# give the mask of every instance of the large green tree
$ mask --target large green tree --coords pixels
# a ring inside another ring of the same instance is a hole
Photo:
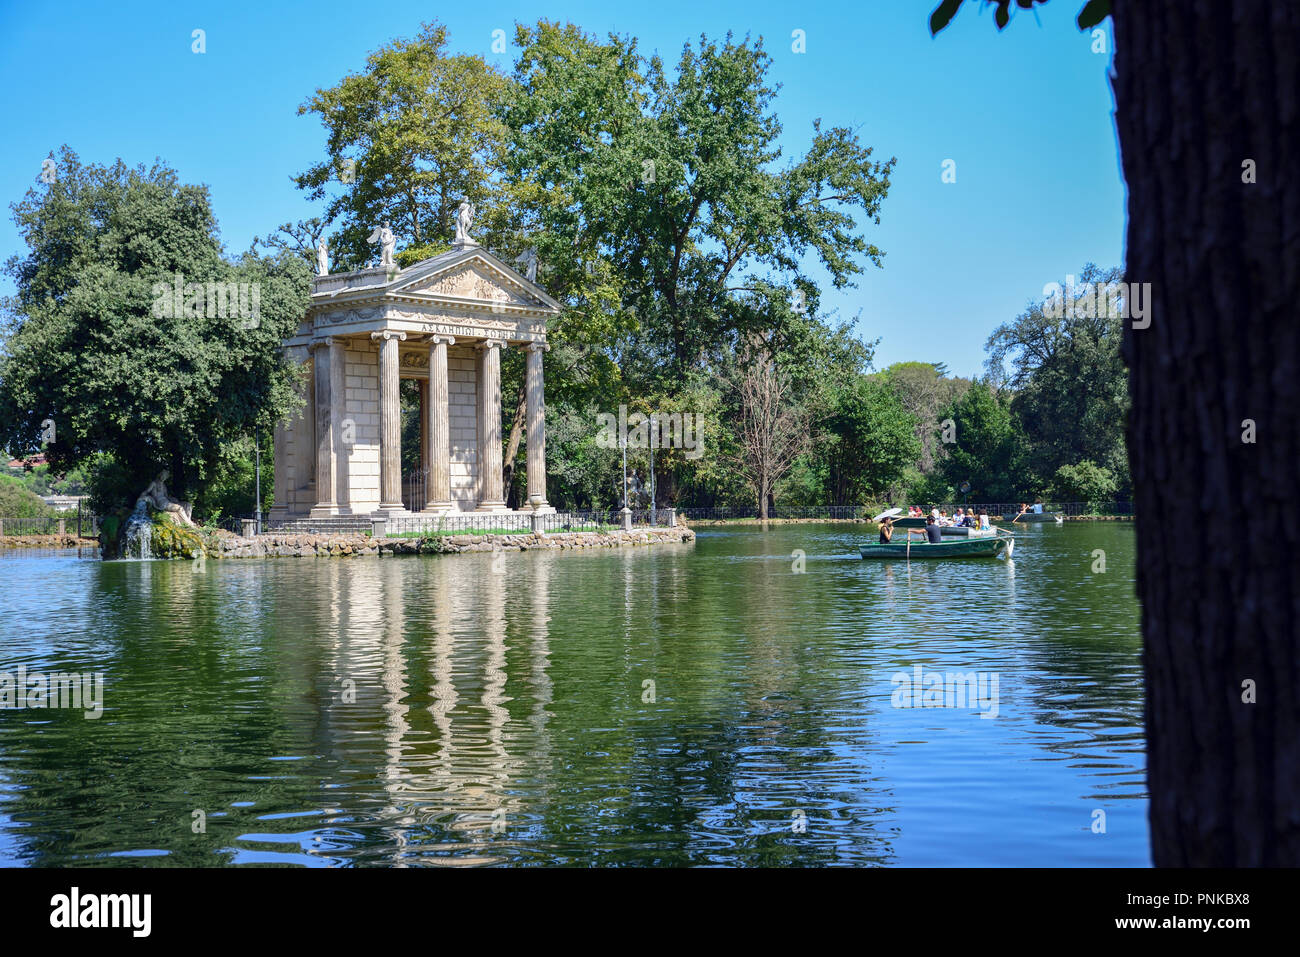
[[[1007,372],[1006,385],[1014,391],[1013,409],[1026,446],[1025,464],[1032,474],[1031,484],[1044,488],[1060,467],[1090,459],[1124,480],[1128,474],[1123,432],[1129,405],[1127,374],[1121,355],[1123,298],[1112,295],[1123,277],[1119,268],[1102,269],[1089,262],[1071,282],[1067,276],[1059,283],[1061,295],[1031,301],[1024,312],[992,333],[987,341],[988,363],[995,373]]]
[[[834,504],[861,504],[871,500],[880,500],[899,480],[921,453],[921,444],[915,429],[915,420],[886,382],[877,377],[859,374],[840,381],[833,392],[829,414],[820,424],[825,437],[821,454],[825,462],[825,489],[828,502]]]
[[[20,454],[43,447],[54,472],[112,457],[117,498],[134,495],[163,468],[171,470],[171,487],[184,496],[198,492],[232,451],[259,426],[267,434],[275,421],[295,407],[295,374],[282,359],[279,343],[292,333],[306,308],[307,268],[293,256],[224,258],[205,186],[184,185],[170,168],[84,165],[66,146],[59,155],[55,182],[34,186],[12,210],[28,251],[5,264],[18,292],[5,302],[6,334],[0,360],[0,445]]]
[[[342,268],[354,268],[375,257],[377,249],[366,241],[374,227],[387,220],[404,245],[423,247],[450,242],[456,209],[464,197],[480,206],[491,205],[507,135],[500,117],[508,84],[506,78],[477,55],[449,53],[446,27],[431,21],[412,40],[398,39],[368,56],[364,71],[343,78],[335,87],[318,89],[298,110],[318,115],[327,132],[326,157],[296,178],[312,199],[329,198],[324,220],[339,227],[330,246],[333,258]]]
[[[919,472],[928,473],[933,470],[940,451],[936,437],[939,411],[970,387],[969,380],[947,376],[942,370],[945,365],[926,362],[910,361],[895,363],[882,370],[881,377],[901,403],[905,411],[913,417],[915,433],[919,443],[919,450],[915,466]]]
[[[946,451],[939,464],[939,473],[951,488],[959,489],[963,483],[969,483],[971,489],[963,497],[977,502],[1007,502],[1026,493],[1018,480],[1021,439],[1004,394],[994,392],[986,382],[976,381],[958,398],[940,412],[941,421],[935,433]]]

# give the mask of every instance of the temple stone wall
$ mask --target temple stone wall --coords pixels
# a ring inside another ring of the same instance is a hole
[[[475,355],[472,347],[452,346],[448,352],[448,380],[451,447],[450,464],[452,501],[462,511],[471,511],[476,507],[478,499],[478,478],[477,381]]]
[[[378,349],[366,339],[350,339],[347,344],[345,373],[346,409],[345,419],[350,419],[355,425],[355,442],[347,449],[349,485],[348,506],[354,514],[370,513],[378,508],[380,501],[380,446]]]

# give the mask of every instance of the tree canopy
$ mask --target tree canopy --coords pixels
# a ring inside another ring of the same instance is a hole
[[[6,336],[0,359],[0,444],[17,453],[44,448],[53,472],[63,472],[107,454],[118,458],[122,497],[132,496],[163,467],[180,493],[194,492],[234,444],[259,426],[267,430],[295,405],[295,373],[282,360],[279,343],[293,332],[306,307],[307,269],[294,256],[224,258],[206,188],[181,183],[173,170],[158,162],[152,168],[86,165],[66,146],[59,155],[56,181],[34,187],[12,209],[29,251],[5,264],[18,293],[5,302]]]

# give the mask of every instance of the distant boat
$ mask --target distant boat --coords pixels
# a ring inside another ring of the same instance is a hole
[[[1038,513],[1028,511],[1021,515],[1012,514],[1003,516],[1003,520],[1009,523],[1013,522],[1026,523],[1038,523],[1053,522],[1063,525],[1064,517],[1063,513],[1042,512]]]
[[[866,543],[859,546],[862,559],[892,558],[897,559],[931,559],[977,557],[995,557],[1005,550],[1007,557],[1011,557],[1014,547],[1014,539],[1005,533],[978,536],[932,544],[928,542],[916,542]]]

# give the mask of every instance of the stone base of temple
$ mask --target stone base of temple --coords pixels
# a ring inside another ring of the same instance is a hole
[[[352,514],[350,510],[331,503],[322,503],[313,507],[308,513],[308,517],[314,519],[336,517]]]
[[[474,511],[478,513],[507,513],[511,512],[504,502],[480,502]]]

